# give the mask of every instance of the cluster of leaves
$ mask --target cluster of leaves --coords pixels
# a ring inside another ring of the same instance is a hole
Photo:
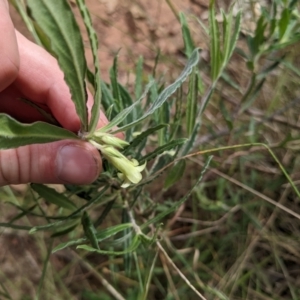
[[[183,83],[195,68],[199,60],[199,49],[194,49],[184,69],[177,79],[170,85],[166,87],[161,87],[151,78],[144,89],[142,80],[142,60],[139,61],[136,88],[136,100],[134,101],[127,90],[117,80],[118,73],[116,57],[111,72],[111,81],[110,85],[101,81],[99,71],[98,52],[98,44],[96,35],[92,25],[90,16],[84,1],[78,0],[77,4],[88,33],[94,61],[94,72],[88,70],[80,30],[70,6],[66,0],[56,2],[42,1],[27,1],[26,8],[29,13],[27,16],[25,8],[19,1],[14,1],[15,5],[23,16],[29,27],[33,31],[38,43],[42,45],[57,58],[59,65],[65,76],[65,80],[69,87],[76,110],[81,122],[81,130],[78,135],[56,126],[42,122],[37,122],[29,125],[20,123],[4,114],[1,115],[1,124],[0,142],[2,149],[17,147],[34,143],[45,143],[65,139],[84,139],[99,147],[106,160],[105,171],[92,187],[67,187],[72,194],[82,195],[78,191],[88,189],[84,197],[89,199],[88,203],[79,207],[71,204],[67,197],[44,185],[32,185],[33,189],[40,197],[65,209],[72,210],[72,214],[59,218],[62,220],[32,228],[30,232],[42,230],[53,230],[53,236],[65,234],[73,230],[81,221],[86,238],[60,245],[59,249],[74,244],[81,244],[88,240],[93,245],[93,249],[87,246],[79,246],[91,250],[96,250],[100,253],[112,253],[119,254],[133,251],[140,243],[150,239],[139,230],[135,230],[137,239],[133,239],[133,245],[123,251],[117,252],[102,250],[97,246],[100,241],[93,223],[89,218],[86,209],[94,207],[98,202],[107,203],[107,210],[111,209],[113,203],[112,199],[119,198],[122,191],[116,177],[116,169],[106,162],[111,162],[126,173],[126,178],[130,178],[131,165],[120,160],[127,160],[124,155],[134,157],[136,162],[135,168],[160,156],[152,170],[146,170],[149,176],[134,189],[141,189],[153,174],[175,159],[178,151],[171,154],[167,151],[179,149],[187,140],[176,136],[176,132],[179,126],[180,112],[177,112],[177,125],[171,128],[167,125],[171,117],[167,100],[180,89]],[[159,146],[153,151],[142,156],[143,151],[148,137],[159,131],[160,139]],[[90,119],[88,123],[86,80],[93,85],[94,102]],[[101,97],[103,108],[110,120],[109,124],[99,129],[96,128],[99,116]],[[123,143],[113,136],[116,132],[126,131],[128,143]],[[132,225],[124,229],[123,224],[113,229],[106,238],[129,229]],[[124,147],[123,154],[119,154],[107,148],[115,145],[120,143]],[[112,187],[118,187],[116,191],[112,192]],[[121,197],[121,204],[125,201]],[[146,102],[141,104],[146,97]],[[95,222],[100,225],[101,221]],[[105,218],[100,216],[100,220]]]
[[[246,36],[247,49],[236,48],[240,33],[242,13],[233,14],[233,9],[229,13],[221,12],[222,18],[221,25],[216,21],[215,0],[210,1],[209,16],[209,27],[204,29],[208,32],[210,44],[210,61],[209,65],[210,83],[205,87],[199,65],[199,52],[193,39],[185,15],[180,13],[180,18],[187,62],[184,69],[172,84],[161,83],[151,76],[145,78],[143,71],[143,57],[137,61],[136,78],[133,97],[128,88],[118,83],[118,60],[116,56],[110,71],[110,83],[103,82],[100,77],[97,40],[87,8],[83,0],[76,1],[88,33],[94,61],[94,72],[87,68],[81,35],[73,13],[67,0],[52,1],[44,0],[28,0],[26,8],[20,0],[13,0],[15,5],[38,43],[56,56],[70,90],[81,124],[81,131],[78,136],[59,127],[40,122],[28,125],[21,124],[5,115],[0,115],[0,147],[4,149],[34,143],[45,143],[63,139],[93,139],[95,134],[125,132],[127,144],[121,152],[123,156],[135,158],[141,166],[148,162],[143,180],[125,190],[121,188],[116,168],[110,164],[109,158],[104,161],[104,171],[93,185],[79,186],[66,185],[65,193],[59,193],[54,189],[44,185],[31,184],[31,201],[23,205],[13,204],[21,212],[10,221],[0,226],[26,230],[32,233],[50,230],[52,238],[67,237],[65,241],[50,249],[49,253],[75,246],[85,251],[112,256],[123,255],[125,273],[138,279],[138,289],[132,292],[132,299],[148,299],[152,277],[160,293],[166,297],[167,292],[159,281],[160,267],[154,272],[158,252],[169,258],[157,238],[162,220],[185,204],[191,195],[196,199],[195,206],[206,214],[216,212],[222,216],[219,220],[227,220],[223,215],[229,219],[238,210],[245,211],[248,221],[241,224],[246,233],[247,224],[263,227],[260,220],[252,212],[252,206],[244,206],[240,198],[241,192],[229,188],[221,178],[218,182],[215,194],[217,199],[223,199],[225,194],[231,201],[211,201],[203,185],[199,185],[212,159],[206,154],[232,149],[257,147],[258,150],[267,149],[275,164],[293,188],[296,195],[300,195],[289,175],[270,148],[256,140],[242,140],[243,144],[217,147],[190,154],[199,147],[199,137],[204,121],[204,111],[219,92],[219,86],[225,84],[240,92],[241,88],[227,73],[226,69],[234,52],[238,53],[245,61],[251,75],[247,90],[241,93],[237,110],[230,114],[225,106],[221,106],[220,111],[230,134],[245,132],[244,128],[237,128],[238,117],[252,105],[265,84],[267,76],[283,62],[282,49],[299,41],[299,14],[296,1],[274,1],[270,10],[263,9],[254,33]],[[186,159],[203,153],[206,161],[200,163],[202,171],[194,174],[186,193],[177,201],[167,201],[159,206],[147,188],[163,171],[168,170],[163,185],[164,191],[170,190],[182,178],[187,164]],[[210,278],[208,274],[194,274],[196,285],[209,297],[220,299],[230,299],[237,289],[230,275],[235,269],[240,276],[243,272],[237,267],[227,274],[228,281],[213,288],[208,285]],[[201,260],[210,266],[215,245],[207,239],[196,247],[201,253]],[[86,81],[91,84],[95,101],[89,122],[86,104]],[[15,225],[15,222],[25,216],[43,219],[45,223],[34,226]],[[111,122],[101,130],[96,129],[99,116],[100,104]],[[170,247],[178,264],[185,266],[189,274],[194,273],[184,256]],[[51,216],[43,208],[43,198],[50,205],[59,207]],[[109,214],[119,224],[100,229],[100,225],[106,225]],[[144,255],[154,243],[159,248],[150,256]],[[244,294],[248,285],[242,286],[247,280],[243,276],[238,286]],[[206,299],[186,280],[186,287],[190,287],[201,299]],[[262,199],[292,214],[287,210],[266,197]],[[195,239],[190,238],[185,246],[196,244]],[[139,256],[148,258],[142,268]],[[176,270],[182,279],[186,279],[185,275]],[[260,68],[262,61],[267,62],[266,67]],[[228,250],[228,244],[223,244],[222,249]],[[214,216],[212,222],[218,222]],[[189,78],[188,84],[183,84]],[[213,136],[219,135],[213,131]]]

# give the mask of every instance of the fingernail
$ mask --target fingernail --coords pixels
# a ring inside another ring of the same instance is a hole
[[[76,145],[66,145],[59,149],[57,154],[56,161],[56,167],[57,177],[62,181],[74,184],[84,184],[93,182],[97,178],[99,171],[99,165],[98,160],[94,157],[92,153],[86,149],[80,146]]]

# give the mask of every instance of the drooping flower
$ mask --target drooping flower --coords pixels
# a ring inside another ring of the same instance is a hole
[[[143,165],[139,165],[137,160],[133,159],[130,160],[121,153],[111,145],[102,145],[90,139],[90,143],[94,145],[98,149],[100,150],[102,154],[110,163],[114,165],[115,168],[119,170],[118,176],[123,182],[121,187],[125,188],[132,184],[136,184],[141,181],[142,177],[141,172],[146,168],[146,161]]]
[[[129,145],[129,143],[128,142],[114,136],[114,135],[107,133],[97,132],[96,130],[93,135],[93,140],[94,140],[102,145],[110,145],[120,149],[123,149],[124,147]]]

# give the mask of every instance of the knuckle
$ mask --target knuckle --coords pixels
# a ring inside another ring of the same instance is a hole
[[[4,150],[0,151],[0,185],[14,184],[25,183],[29,181],[30,174],[29,171],[29,165],[26,161],[28,157],[28,155],[26,159],[26,147],[21,147],[24,149],[20,150],[19,148],[15,149]]]
[[[12,60],[14,59],[8,56],[2,56],[0,63],[1,63],[1,67],[0,80],[4,81],[5,82],[7,86],[13,82],[17,77],[19,72],[19,64],[17,60]]]

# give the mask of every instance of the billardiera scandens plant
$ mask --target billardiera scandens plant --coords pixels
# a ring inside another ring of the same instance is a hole
[[[97,35],[93,27],[92,21],[84,0],[76,0],[80,12],[87,31],[93,56],[93,72],[88,70],[83,42],[80,30],[71,8],[68,0],[51,1],[47,0],[26,0],[26,6],[30,12],[30,16],[26,16],[26,10],[19,0],[18,8],[23,9],[26,21],[35,34],[35,39],[56,57],[70,91],[71,97],[81,124],[78,135],[60,127],[43,122],[36,122],[32,124],[23,124],[4,114],[0,114],[0,149],[9,149],[31,144],[46,143],[69,139],[76,140],[81,139],[89,142],[101,151],[102,155],[120,172],[118,176],[123,182],[121,186],[125,188],[132,184],[138,184],[142,178],[141,172],[146,168],[146,162],[140,166],[137,160],[127,158],[119,151],[129,144],[114,136],[116,132],[125,131],[131,128],[135,130],[137,125],[160,109],[170,96],[174,94],[192,72],[199,62],[199,52],[196,48],[191,54],[186,66],[175,82],[163,90],[153,101],[149,106],[142,109],[137,109],[154,85],[154,81],[150,80],[143,92],[136,101],[127,106],[116,114],[110,122],[101,129],[96,129],[99,120],[102,94],[107,94],[102,89],[102,85],[100,77],[100,70],[98,54],[98,42]],[[89,119],[88,117],[86,81],[91,82],[94,101]],[[181,138],[177,141],[170,141],[166,149],[172,149],[183,142]],[[118,83],[114,84],[117,74],[111,84],[112,88],[118,88]],[[38,24],[38,31],[40,35],[35,32],[34,24]],[[118,130],[113,130],[118,126]],[[148,134],[152,133],[151,129]]]

